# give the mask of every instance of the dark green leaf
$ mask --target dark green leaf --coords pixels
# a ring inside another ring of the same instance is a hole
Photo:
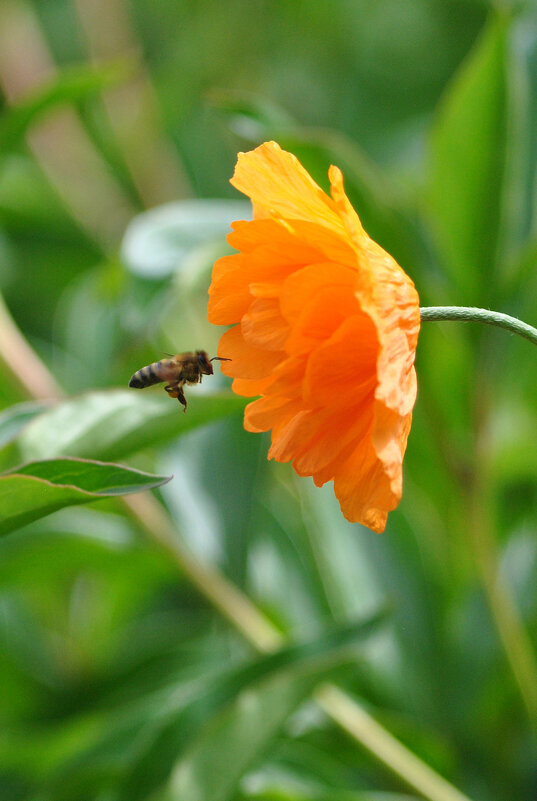
[[[118,465],[77,459],[65,458],[32,462],[18,467],[0,476],[0,534],[4,534],[67,506],[89,502],[100,498],[124,495],[157,487],[168,481],[169,477],[152,475]]]
[[[500,17],[493,19],[448,91],[438,114],[432,135],[427,204],[443,259],[460,294],[449,301],[457,302],[459,296],[465,304],[485,305],[484,291],[490,290],[498,243],[501,209],[501,190],[504,166],[506,127],[506,20]]]
[[[170,783],[170,799],[176,801],[187,798],[191,801],[228,801],[233,798],[240,778],[249,767],[264,754],[268,746],[285,721],[311,693],[316,684],[349,658],[348,646],[356,639],[360,640],[375,632],[383,617],[377,615],[363,623],[336,630],[305,646],[295,646],[258,663],[258,667],[267,664],[258,674],[256,681],[244,687],[231,705],[215,715],[209,724],[205,725],[175,769]],[[263,677],[271,664],[273,671]],[[282,666],[274,671],[279,662]]]

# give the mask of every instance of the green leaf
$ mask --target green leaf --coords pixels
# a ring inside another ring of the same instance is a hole
[[[217,89],[210,92],[207,97],[209,103],[221,112],[229,117],[230,127],[241,137],[257,142],[270,138],[267,132],[271,130],[288,131],[296,130],[297,125],[293,117],[280,105],[265,97],[252,92],[232,90]]]
[[[484,293],[491,290],[491,277],[495,267],[501,212],[501,191],[504,168],[506,129],[506,21],[500,17],[493,19],[448,91],[433,128],[426,202],[444,262],[460,295],[451,298],[451,302],[462,300],[467,304],[484,305]]]
[[[520,13],[513,22],[509,42],[509,59],[507,63],[508,95],[508,135],[506,151],[506,165],[505,184],[503,193],[504,199],[501,261],[498,266],[506,280],[505,288],[507,295],[514,290],[521,297],[516,300],[517,307],[527,299],[532,300],[533,293],[526,284],[535,273],[534,234],[537,195],[534,177],[537,167],[537,68],[537,17],[534,9],[528,6],[527,13]]]
[[[32,462],[18,467],[0,476],[0,534],[4,534],[67,506],[89,502],[100,498],[119,496],[154,488],[169,481],[170,477],[153,475],[119,465],[78,459],[65,458]]]
[[[29,459],[43,458],[47,456],[67,455],[107,460],[116,459],[150,446],[168,442],[194,428],[242,411],[246,400],[227,393],[189,397],[188,411],[184,415],[178,403],[162,393],[157,394],[148,390],[146,394],[138,390],[113,390],[89,393],[59,404],[54,408],[42,414],[26,427],[20,436],[19,445],[22,458]]]
[[[419,801],[418,797],[414,795],[387,792],[369,791],[356,792],[338,788],[301,790],[297,788],[295,783],[289,783],[289,786],[281,782],[267,782],[267,789],[257,790],[237,796],[236,801]]]
[[[98,67],[87,65],[65,69],[49,84],[34,91],[4,112],[0,117],[0,151],[4,152],[14,147],[24,136],[29,128],[44,114],[59,105],[77,103],[85,99],[125,80],[133,68],[128,64],[120,63]]]
[[[239,662],[229,651],[229,640],[220,644],[213,637],[198,650],[202,641],[188,654],[192,646],[191,626],[199,636],[199,620],[187,613],[182,625],[174,617],[172,630],[165,626],[171,641],[166,648],[165,662],[151,660],[149,670],[139,674],[120,673],[117,677],[119,684],[113,697],[109,693],[110,685],[104,682],[102,703],[95,704],[95,699],[76,699],[81,712],[53,722],[45,732],[41,726],[14,733],[11,743],[0,742],[0,757],[4,764],[31,764],[38,758],[45,769],[40,778],[40,790],[47,790],[50,799],[76,799],[96,794],[103,776],[109,776],[111,771],[121,782],[118,798],[139,801],[149,798],[156,787],[166,782],[177,759],[211,728],[211,720],[217,720],[267,684],[289,676],[308,685],[296,691],[306,693],[314,683],[349,661],[354,665],[362,643],[366,644],[380,629],[385,617],[381,613],[322,633],[314,639],[285,646],[277,652]],[[139,633],[129,628],[128,653],[136,650],[136,661],[149,659],[148,652],[161,641],[154,639],[154,627],[163,623],[152,617],[144,631],[151,641],[140,648]]]
[[[49,407],[51,403],[40,401],[35,401],[16,404],[0,413],[0,449],[16,438],[23,427],[31,420]]]
[[[213,200],[190,200],[166,204],[139,215],[129,224],[122,243],[121,255],[124,263],[130,271],[147,278],[161,278],[175,271],[189,252],[204,243],[219,240],[224,244],[225,237],[230,231],[231,222],[238,219],[250,219],[252,213],[250,203],[242,200]]]
[[[191,801],[230,801],[234,796],[239,781],[247,769],[263,756],[267,748],[282,725],[301,703],[309,696],[316,685],[338,666],[348,661],[349,653],[348,648],[353,640],[366,638],[377,629],[384,615],[375,615],[359,625],[348,626],[331,632],[306,646],[294,646],[260,661],[257,665],[277,666],[279,662],[281,667],[263,677],[267,670],[265,666],[254,683],[244,686],[231,705],[215,715],[203,728],[175,769],[170,784],[170,799],[177,801],[187,798]]]

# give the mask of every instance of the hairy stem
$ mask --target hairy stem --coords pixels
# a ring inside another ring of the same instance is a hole
[[[503,313],[476,307],[442,306],[435,306],[431,307],[421,307],[420,312],[422,321],[448,321],[477,322],[502,328],[520,336],[537,345],[537,329],[512,316]]]

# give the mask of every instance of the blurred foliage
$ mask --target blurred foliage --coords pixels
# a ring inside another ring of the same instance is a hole
[[[138,394],[125,388],[132,372],[169,351],[216,347],[220,332],[206,321],[206,292],[214,259],[228,251],[224,232],[248,208],[228,184],[237,152],[273,138],[298,156],[323,187],[330,162],[343,168],[347,190],[370,233],[398,259],[415,281],[424,304],[486,305],[536,323],[537,14],[532,4],[457,0],[299,2],[176,0],[1,0],[0,22],[0,289],[19,328],[67,395],[45,402],[30,361],[13,354],[10,330],[1,319],[0,526],[15,530],[0,539],[0,798],[10,801],[406,801],[416,798],[391,766],[352,739],[311,700],[319,681],[334,680],[415,754],[471,799],[498,801],[537,798],[536,699],[531,657],[537,645],[537,415],[537,355],[531,345],[494,330],[456,324],[424,323],[418,351],[419,396],[405,463],[405,492],[382,537],[344,521],[329,486],[319,490],[286,466],[266,462],[266,438],[242,431],[242,400],[216,375],[190,391],[187,415],[157,389]],[[185,547],[263,613],[283,639],[274,653],[259,654],[215,604],[212,588],[194,579],[181,555]],[[155,494],[175,523],[169,538],[112,494],[158,483],[174,474]],[[499,626],[490,563],[512,599],[521,627]]]

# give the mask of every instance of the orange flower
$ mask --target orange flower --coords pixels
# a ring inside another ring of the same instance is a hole
[[[402,492],[402,464],[416,395],[415,352],[420,323],[419,298],[411,280],[388,253],[368,237],[344,192],[341,170],[333,166],[329,170],[331,198],[323,192],[293,155],[283,150],[273,141],[245,154],[240,152],[232,184],[252,199],[255,220],[235,222],[227,241],[240,252],[215,262],[210,290],[209,319],[214,324],[236,324],[221,337],[218,353],[233,360],[221,363],[223,372],[234,378],[233,390],[243,396],[262,396],[245,408],[244,428],[255,433],[272,429],[272,443],[267,457],[291,462],[299,476],[311,475],[317,487],[331,480],[345,518],[383,532],[388,512],[396,507]]]

